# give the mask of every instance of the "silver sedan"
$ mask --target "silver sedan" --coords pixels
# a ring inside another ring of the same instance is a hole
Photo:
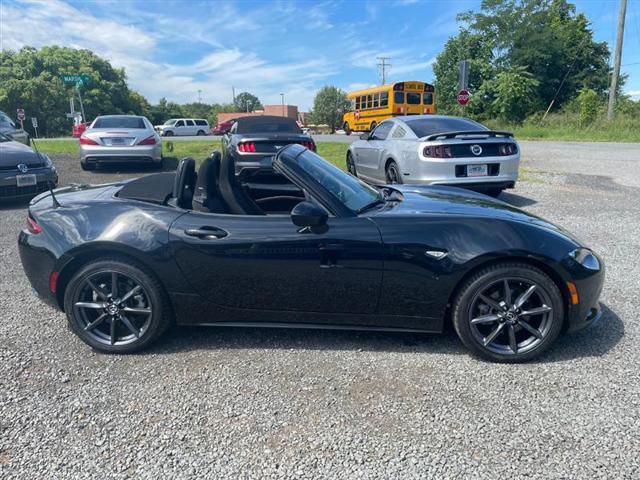
[[[347,165],[349,172],[368,182],[389,184],[404,183],[452,185],[469,188],[496,196],[504,189],[514,187],[518,177],[520,155],[518,145],[511,133],[492,131],[477,122],[465,118],[434,115],[417,115],[392,118],[380,123],[372,132],[361,135],[360,139],[352,144],[347,153]]]
[[[150,164],[160,167],[162,166],[162,151],[161,138],[147,118],[141,116],[121,115],[98,116],[79,138],[81,165],[84,170],[93,170],[98,163],[135,163]]]

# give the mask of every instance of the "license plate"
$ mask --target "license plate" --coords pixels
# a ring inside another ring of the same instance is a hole
[[[29,174],[27,175],[17,175],[16,177],[17,187],[20,187],[33,186],[37,184],[37,178],[35,174]]]
[[[131,141],[131,138],[119,137],[111,137],[113,138],[109,138],[105,139],[105,144],[109,145],[110,146],[126,146],[130,145]]]
[[[114,145],[124,145],[125,143],[125,139],[123,138],[112,138],[111,140],[111,144]]]
[[[474,177],[487,176],[488,174],[488,168],[487,164],[482,164],[478,165],[468,165],[467,168],[467,176],[470,177]]]

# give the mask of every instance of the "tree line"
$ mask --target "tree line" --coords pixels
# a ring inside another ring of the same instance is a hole
[[[468,11],[458,15],[459,31],[449,38],[434,64],[437,113],[469,116],[478,120],[518,123],[528,120],[540,121],[547,110],[571,115],[582,123],[588,123],[603,115],[609,81],[609,50],[606,43],[594,41],[590,21],[566,0],[483,0],[479,11]],[[155,125],[176,117],[206,118],[213,125],[217,124],[217,113],[253,111],[262,108],[261,100],[247,92],[238,93],[233,103],[213,104],[198,102],[179,104],[163,98],[153,106],[142,95],[128,87],[125,70],[116,68],[89,50],[52,46],[39,49],[25,47],[16,52],[4,50],[0,52],[0,109],[14,117],[16,108],[24,108],[29,116],[38,117],[41,133],[47,136],[68,135],[72,124],[65,116],[74,87],[63,83],[61,75],[87,74],[92,80],[81,89],[88,121],[101,114],[145,114]],[[309,123],[327,125],[333,130],[341,125],[343,112],[349,108],[346,92],[329,84],[318,91],[308,117]],[[469,89],[472,96],[464,110],[456,102],[459,63],[462,59],[470,62]],[[621,94],[625,79],[624,74],[618,88],[618,113],[636,119],[640,117],[640,105]]]

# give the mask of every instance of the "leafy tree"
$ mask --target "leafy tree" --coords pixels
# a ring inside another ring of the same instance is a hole
[[[350,107],[350,103],[347,97],[347,93],[340,89],[334,86],[325,86],[319,90],[314,99],[314,105],[310,115],[313,123],[318,124],[325,124],[329,126],[332,134],[341,125],[344,112]]]
[[[584,88],[580,92],[576,100],[579,108],[578,113],[579,122],[584,125],[592,123],[598,116],[598,110],[602,103],[603,103],[596,92],[592,89]]]
[[[538,83],[533,92],[536,101],[530,103],[528,112],[521,112],[516,116],[520,118],[538,109],[543,109],[554,100],[554,108],[560,108],[583,88],[590,88],[600,95],[607,89],[609,51],[606,43],[594,41],[589,20],[582,14],[577,14],[574,5],[565,0],[483,0],[480,11],[471,11],[460,14],[457,19],[463,24],[458,34],[448,41],[444,51],[438,56],[434,68],[436,83],[441,92],[439,106],[445,111],[452,108],[452,92],[457,86],[458,61],[465,59],[471,60],[472,94],[469,110],[479,117],[489,117],[494,113],[488,105],[496,99],[496,85],[506,86],[507,76],[500,82],[496,81],[501,72],[515,72],[518,67],[524,68]]]
[[[532,109],[532,105],[536,104],[535,92],[539,82],[523,67],[516,67],[512,69],[504,71],[498,74],[496,79],[489,81],[492,90],[496,93],[492,103],[498,116],[503,120],[510,122],[521,122]]]
[[[236,111],[241,112],[251,112],[262,109],[263,107],[258,97],[247,92],[240,92],[235,98],[234,104]]]
[[[74,86],[65,84],[61,81],[61,75],[84,74],[90,76],[90,83],[81,87],[86,120],[90,120],[101,114],[146,114],[150,109],[148,102],[139,94],[128,88],[124,70],[113,68],[109,62],[97,56],[88,50],[80,50],[63,47],[52,46],[39,49],[25,47],[18,51],[2,50],[0,54],[0,109],[12,116],[17,108],[24,108],[28,117],[38,117],[39,133],[48,136],[70,134],[71,122],[65,115],[69,110],[69,100],[74,94]],[[31,122],[25,122],[25,128],[31,130]]]

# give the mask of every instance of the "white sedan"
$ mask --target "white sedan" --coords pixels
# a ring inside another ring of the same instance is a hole
[[[505,189],[514,187],[517,180],[520,158],[519,147],[511,133],[491,130],[477,122],[465,118],[434,115],[415,115],[388,119],[378,125],[372,132],[362,134],[359,140],[351,144],[347,153],[347,166],[350,173],[370,183],[396,184],[403,183],[451,185],[473,189],[495,196]]]

